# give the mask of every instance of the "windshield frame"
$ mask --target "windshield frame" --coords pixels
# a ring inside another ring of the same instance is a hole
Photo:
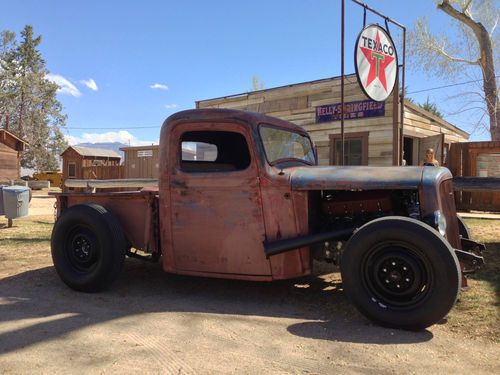
[[[308,133],[301,129],[288,129],[284,127],[279,126],[267,123],[260,123],[258,127],[258,133],[261,145],[264,152],[265,159],[270,166],[273,166],[281,162],[285,162],[296,161],[312,166],[317,165],[317,157],[315,148],[313,143]],[[261,132],[262,127],[272,128],[278,130],[297,134],[307,139],[309,142],[312,152],[314,158],[314,162],[312,163],[307,160],[300,158],[293,157],[289,157],[281,158],[270,161],[267,152]]]

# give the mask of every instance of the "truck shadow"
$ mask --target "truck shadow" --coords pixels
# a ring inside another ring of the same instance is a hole
[[[403,344],[430,341],[434,335],[429,331],[412,332],[385,329],[371,323],[358,313],[343,294],[338,280],[328,280],[313,276],[299,280],[265,283],[200,278],[164,274],[159,264],[148,264],[128,259],[123,274],[110,290],[96,294],[78,293],[67,288],[60,280],[52,266],[29,271],[0,280],[0,325],[9,328],[0,330],[0,353],[6,353],[44,341],[63,336],[86,327],[126,317],[150,313],[198,313],[227,315],[228,320],[234,315],[287,318],[304,322],[294,322],[287,327],[287,332],[295,336],[343,342],[389,344]]]

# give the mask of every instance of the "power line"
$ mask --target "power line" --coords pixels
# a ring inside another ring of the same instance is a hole
[[[463,82],[447,85],[432,88],[424,89],[407,93],[405,93],[409,95],[424,92],[431,91],[446,88],[453,87],[467,84],[472,83],[480,82],[484,80],[481,79],[477,79],[479,80],[474,80]],[[500,75],[498,75],[494,77],[499,79]]]
[[[82,127],[74,127],[65,127],[62,129],[73,130],[118,130],[141,129],[146,129],[161,128],[161,126],[141,126],[119,127],[100,127],[96,128]],[[479,82],[484,81],[481,79],[473,80],[447,85],[424,89],[411,92],[404,94],[408,95],[437,90],[447,88],[454,87],[467,84]],[[500,74],[494,77],[496,78],[500,78]]]

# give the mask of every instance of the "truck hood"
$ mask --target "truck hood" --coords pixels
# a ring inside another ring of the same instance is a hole
[[[422,184],[423,180],[432,181],[435,183],[436,179],[451,177],[450,173],[446,168],[430,167],[378,167],[356,166],[343,167],[325,166],[317,166],[313,167],[297,167],[290,170],[290,176],[291,186],[293,190],[354,190],[361,189],[365,190],[378,189],[416,189]]]

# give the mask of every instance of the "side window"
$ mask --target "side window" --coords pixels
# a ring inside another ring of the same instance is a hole
[[[68,165],[68,177],[76,177],[76,163],[73,162],[69,162]]]
[[[248,145],[245,138],[242,134],[234,132],[218,131],[194,131],[184,133],[181,138],[181,170],[185,172],[197,173],[218,172],[223,172],[243,170],[249,167],[250,163],[250,155]]]

